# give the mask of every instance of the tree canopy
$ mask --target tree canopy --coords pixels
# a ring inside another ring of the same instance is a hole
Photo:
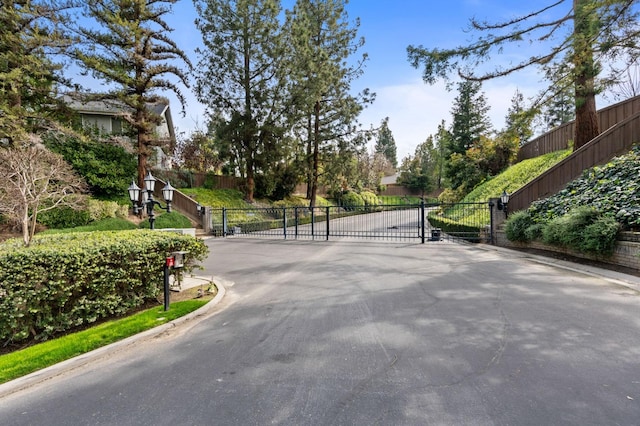
[[[70,52],[79,62],[83,68],[108,85],[109,89],[106,93],[93,93],[83,98],[88,100],[95,99],[115,101],[124,106],[121,116],[133,129],[137,138],[138,168],[138,185],[142,184],[152,146],[157,146],[167,142],[160,139],[154,133],[156,126],[160,123],[161,117],[151,109],[150,105],[163,101],[158,91],[173,91],[184,107],[186,103],[179,84],[189,87],[188,77],[182,67],[191,68],[190,60],[169,36],[172,30],[164,20],[164,16],[171,13],[172,7],[179,0],[89,0],[83,4],[83,14],[93,20],[92,25],[81,25],[76,29],[80,37],[78,46]]]
[[[640,29],[638,22],[638,12],[633,7],[637,0],[558,0],[524,15],[501,22],[492,23],[475,19],[470,20],[471,31],[476,34],[475,39],[466,45],[450,48],[427,48],[423,46],[409,46],[407,50],[410,63],[417,68],[422,66],[424,82],[432,84],[439,79],[449,79],[454,73],[466,80],[481,81],[505,76],[532,66],[542,66],[553,63],[558,64],[551,88],[542,96],[547,98],[555,96],[553,82],[568,78],[573,84],[575,95],[576,124],[575,147],[580,147],[598,135],[599,131],[596,116],[595,96],[600,87],[596,78],[600,76],[605,62],[618,63],[625,57],[633,62],[638,55],[637,51]],[[494,66],[490,65],[509,45],[528,49],[532,46],[543,46],[540,51],[515,63]],[[607,81],[614,81],[619,71],[612,68]]]
[[[60,53],[69,45],[70,41],[62,26],[66,19],[66,12],[71,6],[67,1],[33,0],[31,1],[1,1],[0,6],[0,142],[11,144],[17,141],[26,140],[29,134],[44,128],[55,126],[56,117],[62,109],[57,96],[58,85],[64,81],[61,73],[62,65],[53,61],[51,54]]]

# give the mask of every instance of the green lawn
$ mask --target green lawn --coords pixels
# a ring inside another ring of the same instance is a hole
[[[204,299],[188,300],[172,303],[169,310],[165,312],[162,306],[152,308],[125,318],[105,322],[89,329],[38,344],[0,356],[0,383],[4,383],[63,361],[118,341],[176,319],[196,310],[209,301]]]

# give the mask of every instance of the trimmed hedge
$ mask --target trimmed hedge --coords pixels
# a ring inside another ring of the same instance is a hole
[[[202,241],[189,236],[166,232],[136,230],[126,231],[37,235],[29,247],[22,247],[19,240],[8,240],[0,245],[0,342],[18,342],[30,339],[45,340],[59,333],[105,318],[123,315],[147,302],[156,298],[163,283],[163,269],[166,258],[171,252],[181,250],[189,252],[188,259],[191,269],[195,261],[204,259],[208,250]]]
[[[445,217],[434,214],[428,214],[428,220],[432,227],[442,229],[443,232],[460,236],[460,238],[467,239],[473,241],[480,239],[481,229],[475,226],[469,226]]]

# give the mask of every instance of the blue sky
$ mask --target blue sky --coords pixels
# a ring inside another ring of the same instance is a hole
[[[421,70],[413,68],[407,60],[406,47],[411,44],[429,47],[454,47],[465,43],[470,37],[465,31],[471,17],[494,22],[509,19],[548,5],[551,0],[533,0],[526,2],[510,0],[451,0],[446,2],[433,0],[350,0],[346,8],[350,19],[360,18],[359,35],[365,38],[365,44],[361,51],[369,55],[364,75],[352,85],[355,92],[367,87],[378,95],[376,101],[362,113],[359,120],[363,127],[378,126],[385,117],[389,117],[389,125],[396,141],[398,161],[414,152],[415,147],[436,131],[441,120],[451,123],[451,110],[456,91],[447,92],[443,82],[430,87],[422,81]],[[501,129],[512,97],[517,90],[524,94],[525,98],[534,96],[541,87],[542,77],[534,68],[510,77],[484,83],[483,90],[487,97],[494,128]],[[184,0],[174,5],[174,14],[166,19],[174,29],[172,36],[183,50],[197,62],[193,51],[200,43],[202,37],[194,25],[195,11],[191,1]],[[184,118],[179,115],[179,103],[172,98],[175,124],[179,131],[188,133],[198,127],[203,128],[205,121],[204,108],[187,89],[188,104]],[[531,54],[528,50],[534,47],[526,47],[506,52],[495,61],[507,61]],[[294,0],[283,0],[283,8],[291,8]],[[561,10],[567,10],[571,2],[566,1]]]

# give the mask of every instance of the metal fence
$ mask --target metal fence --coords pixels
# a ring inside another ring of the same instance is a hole
[[[341,206],[264,208],[237,209],[211,209],[211,228],[213,235],[221,237],[267,238],[321,240],[354,239],[369,239],[383,241],[412,241],[423,243],[430,241],[447,241],[463,239],[469,241],[480,241],[491,240],[489,203],[445,204],[422,204],[388,205],[361,207]]]

